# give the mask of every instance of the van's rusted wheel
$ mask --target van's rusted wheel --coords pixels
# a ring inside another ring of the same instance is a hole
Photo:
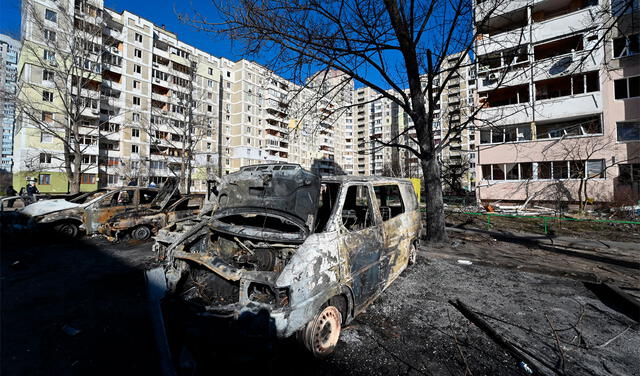
[[[409,249],[408,260],[408,265],[413,265],[416,263],[417,259],[417,247],[415,243],[416,242],[412,242]]]
[[[324,357],[332,353],[337,343],[340,336],[342,316],[339,310],[334,306],[327,306],[310,321],[302,331],[303,338],[302,339],[305,346],[315,357],[319,358]]]
[[[140,240],[147,240],[151,235],[151,230],[149,227],[145,226],[138,226],[133,230],[131,234],[133,239]]]
[[[78,225],[72,222],[64,222],[55,226],[55,230],[59,233],[65,236],[70,238],[74,238],[78,235],[79,231]]]

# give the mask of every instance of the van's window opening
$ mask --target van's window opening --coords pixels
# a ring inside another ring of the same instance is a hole
[[[378,204],[382,220],[386,221],[399,215],[405,212],[405,205],[402,198],[398,184],[394,184],[390,185],[375,186],[374,190]]]
[[[358,231],[372,226],[374,221],[373,216],[373,212],[368,187],[364,185],[353,185],[348,188],[342,210],[342,224],[350,231]]]

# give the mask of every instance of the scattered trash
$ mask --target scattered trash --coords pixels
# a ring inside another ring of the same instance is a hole
[[[467,260],[463,260],[459,259],[461,260],[457,260],[457,263],[463,265],[472,265],[472,262]]]
[[[81,331],[81,330],[74,328],[68,325],[64,325],[62,328],[62,329],[65,333],[66,334],[70,336],[75,336],[82,332]]]
[[[19,260],[17,260],[12,263],[11,262],[11,267],[15,269],[24,269],[25,267],[25,265]]]
[[[452,247],[455,248],[459,246],[460,244],[461,246],[461,243],[457,241],[453,241],[451,244]]]
[[[525,373],[529,374],[533,374],[533,371],[525,362],[521,361],[518,363],[518,367],[522,369]]]

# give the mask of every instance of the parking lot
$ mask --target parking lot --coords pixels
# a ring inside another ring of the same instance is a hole
[[[518,362],[448,303],[449,299],[459,299],[480,314],[496,329],[555,367],[573,375],[591,374],[640,375],[640,339],[637,322],[604,304],[584,285],[585,273],[563,273],[575,262],[578,270],[589,264],[595,271],[604,268],[615,271],[606,276],[610,282],[620,275],[619,282],[628,292],[638,294],[638,269],[633,264],[609,265],[606,258],[595,260],[551,251],[488,237],[453,234],[451,246],[420,250],[417,265],[407,271],[371,306],[343,331],[336,352],[327,359],[317,360],[307,355],[295,341],[257,341],[251,347],[231,342],[221,346],[204,349],[199,359],[180,359],[194,364],[201,373],[218,370],[259,371],[269,374],[357,375],[378,374],[511,375],[521,373]],[[132,242],[110,243],[100,237],[67,242],[41,233],[14,235],[2,239],[2,374],[20,375],[57,374],[158,374],[159,368],[146,301],[143,271],[155,265],[150,242]],[[562,268],[549,271],[544,266],[555,257],[563,257]]]

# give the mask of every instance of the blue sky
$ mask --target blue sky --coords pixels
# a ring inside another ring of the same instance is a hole
[[[122,0],[105,0],[105,6],[120,12],[126,10],[150,20],[157,25],[165,24],[167,29],[177,34],[179,39],[200,49],[217,56],[237,60],[242,57],[240,53],[240,48],[233,49],[231,43],[225,39],[210,33],[196,31],[193,27],[182,24],[178,21],[176,12],[189,12],[192,8],[197,9],[208,15],[215,16],[215,10],[210,0],[196,0],[177,2],[169,0],[140,1]],[[0,33],[8,34],[15,37],[19,37],[20,27],[20,0],[0,0]]]

